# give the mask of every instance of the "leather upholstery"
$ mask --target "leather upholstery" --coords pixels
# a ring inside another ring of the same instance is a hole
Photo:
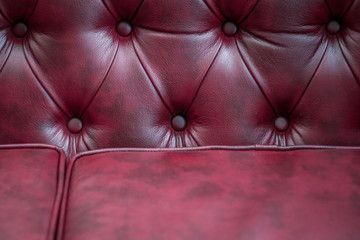
[[[278,149],[283,151],[259,147],[255,148],[200,149],[172,150],[109,150],[83,154],[72,161],[67,173],[59,240],[101,239],[106,240],[124,239],[129,240],[198,240],[202,239],[213,240],[223,239],[230,240],[298,240],[338,240],[342,239],[358,240],[360,235],[360,166],[359,161],[360,149]]]
[[[45,240],[53,240],[55,236],[60,205],[63,189],[65,166],[65,153],[60,149],[55,147],[43,145],[14,145],[8,146],[0,146],[0,240],[37,240],[41,239]]]
[[[179,147],[188,146],[265,144],[286,146],[293,145],[360,145],[360,0],[183,0],[60,0],[1,0],[0,8],[0,144],[17,143],[48,143],[64,148],[68,156],[87,150],[109,147]]]

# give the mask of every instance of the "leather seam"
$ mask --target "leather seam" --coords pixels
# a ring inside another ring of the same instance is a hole
[[[111,16],[117,21],[119,21],[119,20],[115,15],[110,8],[105,2],[106,1],[102,0],[101,1]]]
[[[26,23],[29,21],[32,16],[34,12],[36,7],[37,7],[39,0],[36,0],[34,6],[31,11],[29,15],[24,21]]]
[[[203,2],[212,14],[221,22],[223,22],[223,21],[216,13],[210,6],[207,2],[207,0],[203,0]]]
[[[29,61],[28,57],[26,53],[25,47],[25,43],[23,43],[23,51],[27,64],[29,67],[36,80],[43,90],[52,101],[64,115],[70,118],[70,116],[63,110],[55,99],[49,92],[45,87],[43,83],[42,83],[32,67]],[[32,55],[35,55],[32,52],[30,45],[29,44],[29,49]]]
[[[143,63],[136,49],[132,35],[131,37],[131,41],[135,54],[136,55],[139,62],[147,77],[151,83],[157,93],[157,94],[163,103],[165,107],[173,117],[174,115],[165,101],[156,85],[154,83]]]
[[[312,82],[315,77],[316,73],[317,73],[320,66],[321,65],[327,51],[329,43],[329,42],[327,39],[326,46],[323,53],[321,58],[314,71],[314,72],[311,77],[306,86],[299,99],[287,116],[289,118],[293,113],[296,109],[298,105],[299,105],[305,94]]]
[[[193,97],[190,103],[185,112],[185,116],[188,113],[194,102],[202,86],[205,81],[205,80],[211,69],[223,45],[223,40],[222,38],[220,45],[217,50],[213,58],[204,74],[204,75],[199,85],[198,86],[194,96]]]
[[[360,89],[360,82],[359,80],[355,74],[355,73],[348,60],[344,53],[342,46],[342,45],[338,36],[337,35],[337,39],[339,46],[340,50],[342,54],[342,56],[343,56],[347,66],[352,74],[355,80],[359,87]]]
[[[137,15],[137,14],[139,11],[145,0],[141,0],[141,1],[130,18],[130,21],[133,21]]]
[[[240,49],[239,44],[237,40],[238,39],[235,39],[235,43],[237,47],[239,54],[247,70],[253,79],[257,86],[260,91],[264,97],[265,99],[268,103],[274,114],[277,115],[277,112],[276,112],[274,107],[268,97],[265,93],[264,89],[262,87],[259,83],[255,76],[244,57],[243,56]]]
[[[0,73],[1,73],[5,66],[8,60],[13,49],[14,43],[13,41],[11,44],[11,45],[10,49],[6,57],[5,56],[5,60],[0,68]]]
[[[117,55],[120,43],[119,41],[118,43],[115,52],[109,65],[107,69],[101,82],[98,86],[94,94],[87,105],[86,106],[83,111],[80,115],[80,118],[82,118],[85,113],[88,109],[96,97],[101,88],[106,80],[111,69],[115,61],[115,59]]]

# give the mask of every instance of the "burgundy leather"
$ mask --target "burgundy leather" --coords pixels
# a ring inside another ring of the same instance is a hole
[[[5,240],[53,240],[56,232],[59,211],[63,188],[65,165],[65,154],[60,148],[44,145],[13,145],[9,146],[3,145],[0,148],[0,239]]]
[[[60,0],[1,0],[0,8],[0,144],[17,143],[47,143],[63,147],[68,156],[87,150],[109,147],[179,147],[188,146],[265,144],[286,146],[303,144],[310,145],[360,145],[360,0],[354,0],[123,0]],[[172,119],[185,120],[179,123]]]
[[[358,240],[360,235],[360,149],[308,149],[284,148],[280,151],[269,148],[254,147],[248,151],[244,148],[217,149],[158,150],[109,150],[87,153],[73,159],[67,173],[59,240],[101,239],[106,240],[120,239],[135,240],[165,239],[178,240],[197,240],[201,239],[214,240],[222,239],[231,240],[245,239],[277,240],[281,239],[322,240]]]

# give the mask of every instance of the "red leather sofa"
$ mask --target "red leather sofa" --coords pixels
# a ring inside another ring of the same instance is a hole
[[[360,240],[360,0],[88,0],[0,0],[0,240],[37,239],[77,240],[81,239],[188,240],[294,240]]]

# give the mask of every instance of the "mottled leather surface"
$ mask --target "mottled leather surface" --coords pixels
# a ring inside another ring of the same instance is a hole
[[[53,240],[56,232],[61,196],[62,198],[65,166],[65,155],[63,151],[56,147],[43,145],[0,145],[0,240]]]
[[[47,143],[63,147],[68,156],[85,150],[114,147],[173,147],[217,145],[241,145],[264,144],[286,146],[303,144],[308,145],[360,145],[360,0],[137,0],[1,0],[0,5],[0,125],[0,144],[19,143]],[[172,128],[171,122],[176,115],[183,115],[188,123],[180,132]],[[277,117],[284,117],[289,123],[275,127]],[[72,118],[80,118],[82,125],[67,125]]]
[[[126,239],[133,240],[185,240],[217,240],[221,239],[234,240],[244,239],[249,240],[343,240],[358,240],[360,235],[360,149],[300,149],[284,148],[280,151],[262,150],[260,146],[258,150],[234,149],[223,149],[204,150],[194,149],[182,151],[140,150],[111,150],[84,154],[72,160],[67,173],[59,239],[64,240],[100,239],[105,240]]]

